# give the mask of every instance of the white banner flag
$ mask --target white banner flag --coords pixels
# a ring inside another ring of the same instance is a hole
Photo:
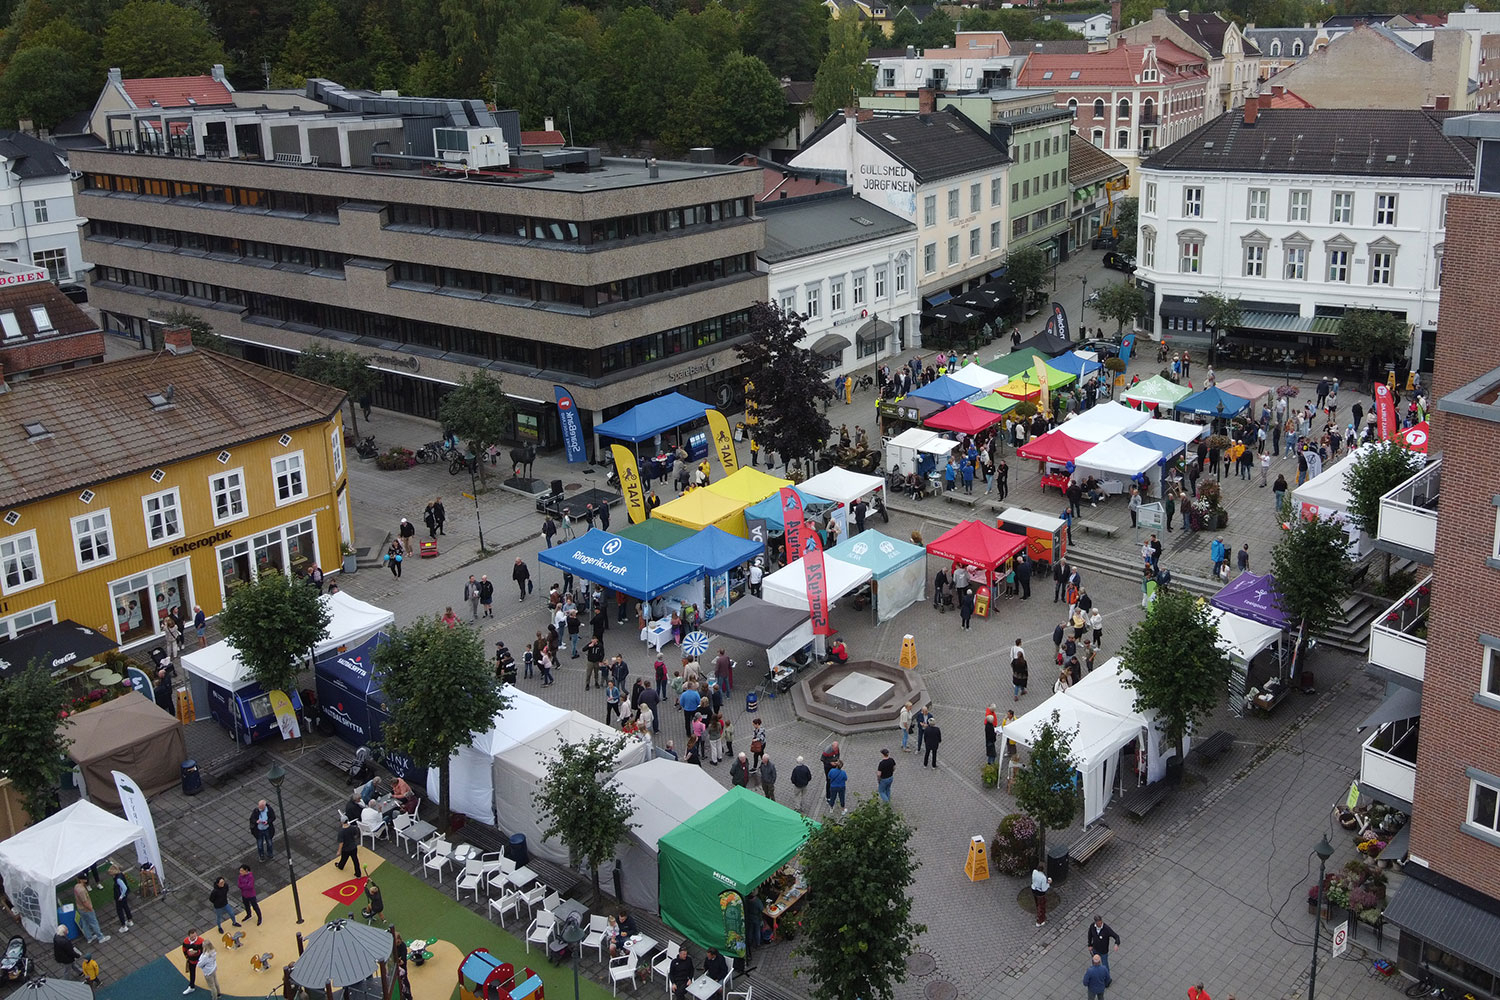
[[[155,869],[158,881],[163,891],[167,888],[162,860],[155,829],[147,799],[132,779],[122,772],[112,771],[125,818],[140,826],[144,835],[135,842],[138,863],[150,862]]]

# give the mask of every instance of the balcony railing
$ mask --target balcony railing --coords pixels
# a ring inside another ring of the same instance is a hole
[[[1389,607],[1371,627],[1369,655],[1369,663],[1392,671],[1420,682],[1424,679],[1427,648],[1427,620],[1430,598],[1431,576],[1428,576]]]
[[[1415,781],[1419,720],[1406,720],[1389,723],[1381,727],[1365,743],[1362,749],[1359,784],[1380,791],[1409,803],[1413,800]]]
[[[1380,499],[1379,540],[1429,554],[1434,553],[1441,481],[1441,460],[1432,463]]]

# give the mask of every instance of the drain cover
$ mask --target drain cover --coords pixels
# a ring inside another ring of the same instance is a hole
[[[935,959],[932,955],[922,952],[917,952],[909,956],[907,963],[908,974],[918,978],[930,975],[936,971],[937,964]]]
[[[576,483],[572,483],[564,485],[564,490],[570,492],[582,489],[582,484]]]
[[[956,1000],[959,992],[955,984],[946,980],[937,980],[928,984],[924,991],[925,1000]]]

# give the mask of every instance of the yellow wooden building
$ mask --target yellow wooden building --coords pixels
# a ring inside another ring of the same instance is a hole
[[[211,616],[222,609],[226,593],[269,566],[299,575],[315,564],[331,570],[341,564],[341,543],[353,544],[341,417],[342,391],[220,354],[191,349],[183,331],[168,331],[166,352],[18,381],[0,390],[0,639],[68,618],[114,638],[123,648],[160,640],[168,611],[177,605],[190,627],[195,604]]]

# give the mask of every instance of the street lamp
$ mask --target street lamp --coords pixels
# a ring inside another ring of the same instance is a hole
[[[474,503],[480,548],[482,553],[486,550],[483,533],[478,496],[478,490],[476,472],[480,458],[477,454],[468,461],[469,469],[471,476],[471,496]]]
[[[579,960],[580,944],[586,935],[586,930],[577,913],[570,913],[560,927],[560,933],[563,939],[569,946],[572,953],[575,989],[575,1000],[579,999]]]
[[[1082,284],[1081,300],[1079,316],[1079,323],[1081,329],[1087,303],[1087,274],[1082,274],[1078,276]]]
[[[290,824],[285,811],[281,790],[287,774],[278,763],[274,763],[267,776],[276,791],[278,810],[282,817],[284,841],[291,887],[293,896],[297,924],[302,924],[303,920],[297,883],[297,879],[293,865],[292,850],[289,828]]]
[[[1319,904],[1315,917],[1315,927],[1309,985],[1307,1000],[1314,1000],[1320,943],[1321,917],[1323,906],[1326,901],[1324,883],[1326,863],[1334,851],[1325,834],[1313,849],[1319,859]]]

